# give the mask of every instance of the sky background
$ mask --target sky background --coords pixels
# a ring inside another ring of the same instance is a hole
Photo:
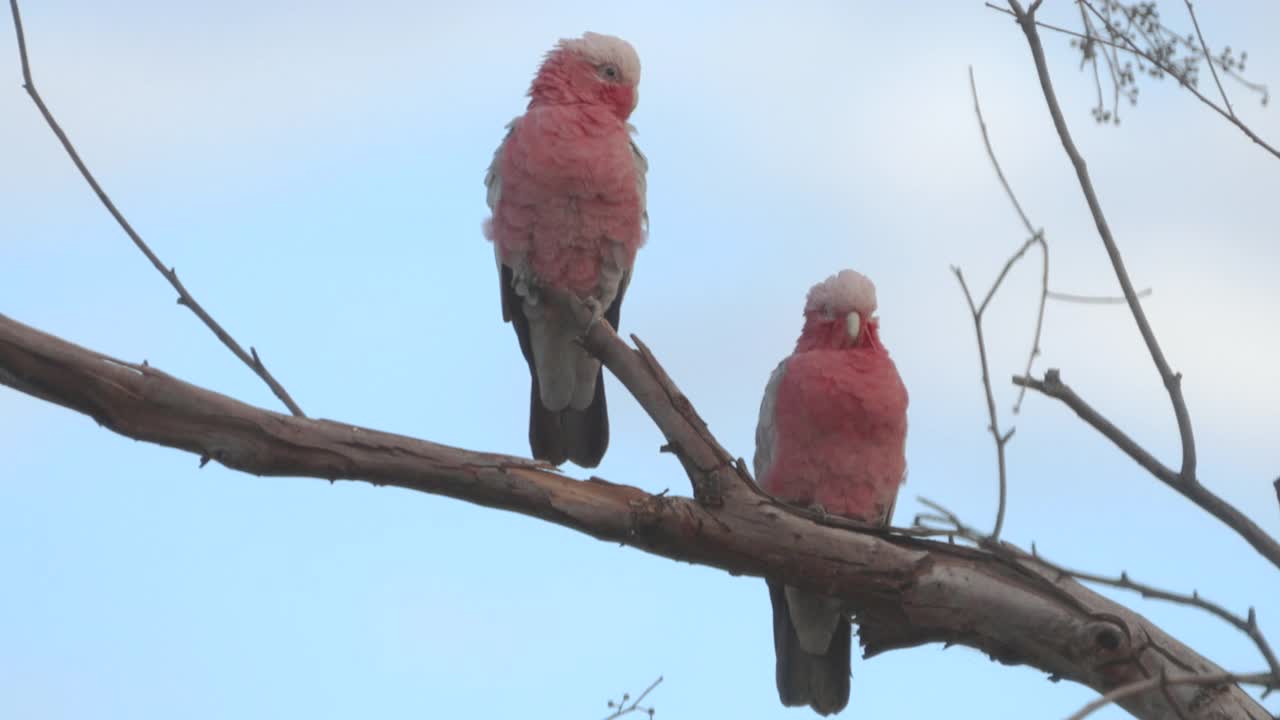
[[[883,334],[910,391],[909,475],[895,519],[906,525],[925,495],[985,528],[994,519],[996,478],[970,318],[950,265],[982,289],[1025,235],[984,156],[965,73],[972,64],[996,150],[1027,211],[1051,242],[1053,290],[1114,295],[1118,287],[1045,108],[1021,32],[978,0],[912,3],[546,3],[300,2],[269,0],[84,2],[48,0],[23,6],[37,85],[111,196],[195,295],[244,345],[253,345],[307,413],[479,450],[526,454],[527,374],[511,329],[501,322],[490,247],[482,238],[485,169],[543,54],[557,39],[593,30],[626,36],[644,62],[637,140],[649,157],[651,235],[637,262],[622,327],[645,339],[731,452],[750,458],[760,394],[774,365],[792,349],[807,287],[846,266],[878,282]],[[245,475],[107,432],[85,417],[0,387],[0,718],[603,718],[606,700],[666,677],[651,697],[660,718],[812,718],[777,703],[768,597],[763,583],[611,546],[547,523],[400,489]],[[1145,306],[1174,368],[1183,372],[1206,484],[1277,534],[1280,516],[1271,482],[1280,471],[1277,201],[1280,164],[1171,82],[1147,83],[1117,129],[1092,123],[1093,84],[1062,36],[1046,37],[1056,86],[1136,285],[1155,289]],[[1003,423],[1015,423],[1006,538],[1071,565],[1203,594],[1241,612],[1256,604],[1262,626],[1280,643],[1280,576],[1231,532],[1161,485],[1053,401],[1029,396],[1020,416],[1009,414],[1033,326],[1039,267],[1019,266],[989,313],[989,349]],[[63,338],[278,411],[280,403],[188,311],[98,205],[22,91],[12,35],[0,31],[0,313]],[[927,646],[855,662],[850,717],[1064,717],[1092,698],[1090,690],[994,663],[972,649]],[[1177,434],[1167,398],[1125,308],[1050,304],[1039,368],[1058,367],[1081,394],[1168,463],[1177,460]],[[597,475],[653,491],[689,492],[683,473],[638,405],[609,377],[614,441]],[[1197,4],[1209,42],[1249,50],[1248,76],[1280,88],[1279,4],[1254,0]],[[1243,634],[1200,612],[1113,594],[1229,670],[1258,671],[1264,664]],[[1238,112],[1264,137],[1280,141],[1280,115],[1229,83]],[[1049,0],[1043,18],[1073,26],[1073,5]],[[1165,1],[1171,25],[1188,27],[1181,3]]]

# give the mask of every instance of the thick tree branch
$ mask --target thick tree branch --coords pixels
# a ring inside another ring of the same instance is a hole
[[[191,310],[215,335],[229,349],[262,379],[293,415],[301,417],[305,414],[284,388],[266,368],[255,348],[251,346],[248,352],[200,305],[180,281],[174,268],[165,266],[127,220],[97,181],[43,100],[34,83],[25,41],[25,35],[17,0],[10,0],[11,12],[16,35],[24,88],[57,138],[77,169],[104,206],[140,251],[179,294],[177,302]]]
[[[592,326],[586,340],[645,405],[678,450],[685,467],[721,482],[723,504],[713,505],[677,497],[658,496],[596,478],[579,482],[532,460],[471,451],[327,420],[298,418],[267,411],[179,380],[154,368],[113,359],[40,332],[0,315],[0,383],[85,414],[126,437],[185,450],[230,468],[254,474],[359,480],[443,495],[531,516],[665,557],[719,568],[735,574],[772,577],[803,588],[843,598],[857,614],[867,655],[938,641],[972,646],[1005,663],[1025,663],[1103,692],[1159,675],[1222,673],[1221,669],[1136,614],[1033,561],[878,531],[821,526],[755,492],[733,461],[726,463],[686,413],[669,400],[684,397],[652,376],[642,354],[627,347],[604,322]],[[1224,683],[1209,694],[1156,688],[1121,699],[1123,707],[1141,718],[1163,718],[1180,711],[1192,718],[1265,716],[1259,705],[1238,687]]]

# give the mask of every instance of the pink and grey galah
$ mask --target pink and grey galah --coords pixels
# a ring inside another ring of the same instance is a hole
[[[562,40],[547,54],[530,87],[527,111],[512,121],[484,179],[492,217],[485,222],[485,235],[493,242],[500,277],[503,320],[512,323],[531,375],[529,439],[533,457],[559,465],[568,459],[584,467],[596,467],[605,453],[610,435],[601,366],[575,341],[580,331],[569,308],[545,287],[572,293],[600,312],[616,330],[637,251],[647,237],[646,182],[647,161],[630,137],[634,129],[627,121],[637,104],[640,63],[633,46],[617,37],[588,32],[579,38]]]
[[[809,289],[804,312],[805,323],[794,352],[779,364],[769,379],[760,409],[754,461],[756,477],[765,491],[785,502],[803,506],[820,506],[825,512],[876,525],[888,525],[906,469],[907,391],[880,338],[875,287],[868,278],[852,270],[844,270]],[[772,604],[777,688],[784,706],[809,706],[823,716],[838,712],[848,703],[852,636],[849,615],[841,600],[770,581],[768,585]]]

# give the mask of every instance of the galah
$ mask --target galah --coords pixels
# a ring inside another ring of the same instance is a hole
[[[804,312],[805,323],[793,353],[779,364],[769,379],[760,409],[754,461],[756,477],[764,491],[787,503],[812,507],[869,524],[887,525],[892,515],[898,488],[905,478],[907,391],[879,337],[875,287],[868,278],[852,270],[844,270],[809,289]],[[776,685],[784,706],[809,706],[823,716],[841,711],[849,700],[851,633],[849,615],[839,599],[769,581],[776,660]]]
[[[607,449],[609,434],[606,400],[600,364],[575,341],[581,329],[563,300],[568,292],[583,300],[616,329],[637,250],[647,237],[646,182],[647,161],[630,137],[634,129],[627,121],[637,104],[640,62],[632,46],[620,38],[589,32],[578,38],[560,40],[544,59],[530,87],[526,112],[512,121],[484,179],[492,217],[485,222],[485,235],[493,242],[500,279],[503,320],[512,323],[531,374],[529,440],[533,457],[559,465],[568,459],[584,467],[596,467]],[[544,288],[560,290],[559,299]]]

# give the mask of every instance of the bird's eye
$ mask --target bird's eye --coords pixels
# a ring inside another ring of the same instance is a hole
[[[599,67],[599,73],[605,80],[616,81],[620,76],[619,68],[612,64],[605,64]]]

